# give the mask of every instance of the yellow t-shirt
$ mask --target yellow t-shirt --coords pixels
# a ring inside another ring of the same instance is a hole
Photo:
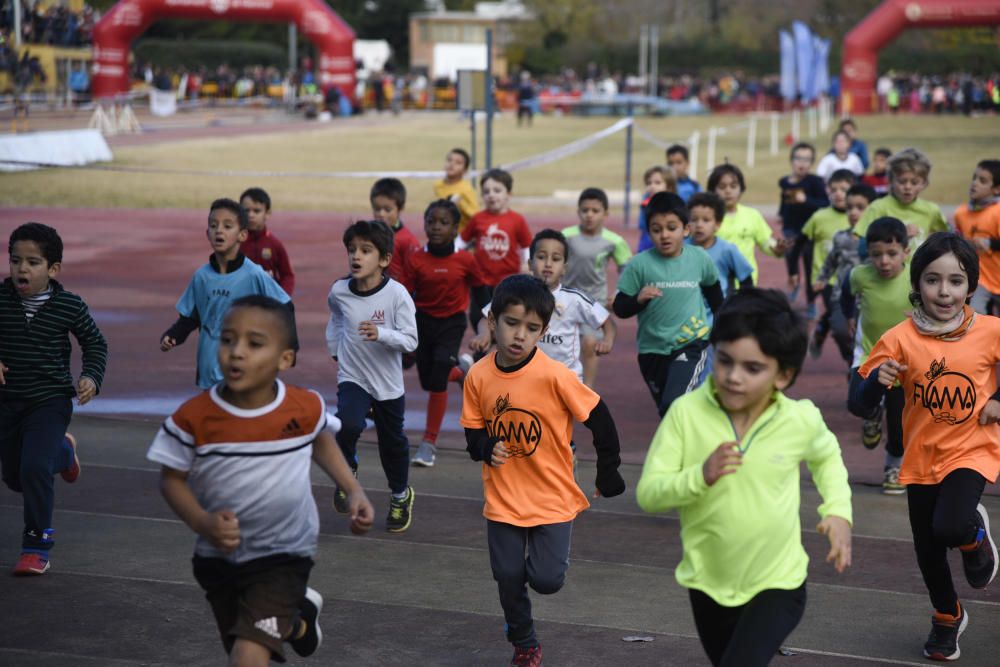
[[[476,192],[471,183],[464,178],[452,183],[442,180],[436,182],[433,187],[435,198],[440,199],[449,199],[455,195],[460,196],[456,204],[461,214],[459,229],[463,229],[471,217],[481,210]]]
[[[504,464],[496,467],[484,463],[482,468],[485,502],[483,515],[490,520],[526,527],[571,521],[590,504],[573,476],[573,455],[570,447],[574,421],[585,422],[601,398],[580,381],[570,369],[536,349],[533,358],[521,368],[509,373],[497,368],[494,352],[472,366],[464,382],[463,406],[460,424],[466,428],[479,429],[486,428],[489,434],[504,440],[510,456]]]
[[[813,241],[814,245],[813,250],[812,275],[814,281],[820,275],[823,265],[833,246],[833,237],[839,231],[851,228],[845,211],[839,211],[831,206],[817,210],[809,219],[803,228],[802,234]],[[831,276],[828,284],[833,285],[836,281],[836,276]]]
[[[758,280],[758,267],[754,249],[755,245],[771,256],[775,256],[773,232],[760,212],[748,206],[738,204],[735,211],[727,212],[719,229],[717,236],[736,245],[741,254],[747,259],[753,270],[752,280],[755,285]]]

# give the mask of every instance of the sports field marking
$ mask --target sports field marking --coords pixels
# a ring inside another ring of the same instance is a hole
[[[34,649],[24,649],[0,647],[0,655],[7,654],[18,654],[44,657],[63,658],[72,659],[78,661],[98,662],[99,664],[150,665],[149,661],[143,661],[124,659],[90,656],[79,654],[38,650]]]

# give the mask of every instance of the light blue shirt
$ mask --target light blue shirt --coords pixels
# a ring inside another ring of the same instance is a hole
[[[200,322],[197,358],[197,385],[204,390],[222,381],[223,377],[218,361],[218,349],[223,319],[233,301],[245,296],[254,295],[269,296],[284,304],[291,300],[287,294],[261,267],[248,259],[244,259],[242,266],[230,273],[222,274],[213,269],[211,264],[205,264],[196,271],[176,306],[180,315],[191,318],[197,318]]]
[[[751,277],[753,269],[747,260],[733,243],[716,237],[715,242],[710,248],[703,248],[709,255],[713,261],[718,271],[723,297],[727,296],[728,290],[734,283],[738,283]],[[687,245],[695,245],[689,237],[686,241]]]

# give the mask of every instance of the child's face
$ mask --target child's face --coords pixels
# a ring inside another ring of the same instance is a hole
[[[747,336],[731,341],[716,343],[712,372],[719,401],[726,412],[733,413],[760,414],[766,408],[775,390],[783,390],[788,387],[794,376],[790,369],[781,370],[776,359],[764,354],[756,338]]]
[[[912,171],[904,171],[890,176],[890,188],[893,196],[902,204],[907,205],[913,203],[927,186],[927,180]]]
[[[50,265],[43,255],[40,246],[34,241],[21,240],[14,243],[9,257],[10,269],[10,276],[19,295],[23,297],[33,296],[48,289],[50,280],[56,278],[62,266],[58,262]]]
[[[556,239],[544,239],[536,242],[535,251],[530,261],[530,268],[532,275],[542,280],[552,290],[559,285],[566,269],[566,254],[564,245]]]
[[[885,279],[894,278],[902,272],[909,251],[907,246],[902,245],[899,241],[894,239],[890,242],[878,241],[869,244],[868,248],[870,260],[880,276]]]
[[[438,207],[431,210],[427,220],[426,219],[424,229],[429,243],[433,245],[444,245],[453,243],[458,231],[458,226],[449,213],[447,209]]]
[[[291,367],[295,353],[288,346],[281,326],[276,316],[259,308],[238,307],[230,310],[225,317],[219,340],[218,359],[226,386],[230,391],[244,398],[251,398],[255,393],[270,396],[278,372]]]
[[[446,178],[453,181],[459,179],[465,174],[466,170],[465,158],[461,155],[451,151],[446,157],[445,168],[444,167]]]
[[[383,222],[392,229],[398,224],[401,210],[395,201],[390,197],[383,195],[377,195],[371,199],[372,212],[375,219]]]
[[[645,181],[645,185],[648,192],[652,194],[655,193],[667,191],[667,184],[662,174],[658,172],[652,172]]]
[[[867,198],[861,195],[851,195],[846,197],[846,211],[850,225],[854,227],[861,217],[869,205]]]
[[[481,185],[481,193],[486,207],[489,212],[496,214],[503,213],[508,210],[510,194],[504,184],[494,179],[488,179]]]
[[[538,314],[533,311],[527,311],[522,304],[508,306],[497,319],[491,311],[487,317],[490,330],[496,340],[497,360],[501,367],[513,366],[527,359],[547,328]]]
[[[390,256],[381,257],[378,249],[372,241],[355,236],[347,245],[351,276],[359,283],[366,283],[380,279],[383,271],[390,263]]]
[[[678,180],[680,180],[688,176],[689,163],[682,153],[677,152],[667,155],[667,164],[673,169]]]
[[[920,275],[919,290],[922,304],[925,312],[934,319],[942,322],[950,320],[962,311],[969,293],[968,277],[954,253],[947,253],[939,257],[928,265]]]
[[[830,202],[833,207],[839,210],[844,210],[846,206],[846,198],[847,192],[850,188],[850,184],[845,181],[835,181],[828,184],[827,191]]]
[[[588,234],[594,234],[602,228],[608,213],[601,201],[594,199],[586,199],[580,202],[578,209],[578,214],[581,231]]]
[[[726,205],[728,210],[734,210],[742,195],[739,181],[735,175],[726,173],[721,177],[715,190],[715,193],[722,198]]]
[[[206,235],[215,254],[233,260],[238,254],[240,244],[247,239],[247,230],[240,228],[239,219],[236,213],[230,210],[221,208],[210,212]]]
[[[808,174],[811,167],[814,161],[814,156],[813,151],[807,148],[799,148],[793,152],[790,162],[793,176],[800,179]]]
[[[974,201],[982,201],[1000,195],[1000,184],[994,184],[991,173],[987,170],[981,168],[977,168],[973,176],[969,191],[970,199]]]
[[[720,225],[717,221],[714,209],[707,206],[699,206],[697,205],[690,208],[688,227],[690,236],[696,245],[704,247],[710,247],[713,243]]]
[[[665,257],[678,257],[683,251],[684,240],[688,233],[687,226],[673,213],[653,215],[648,222],[648,230],[650,238],[657,252]]]
[[[851,141],[849,137],[844,133],[838,133],[835,137],[833,143],[833,149],[836,154],[842,158],[846,156],[850,149]]]
[[[266,228],[268,218],[270,212],[264,204],[256,201],[249,197],[244,197],[240,203],[241,207],[245,209],[247,213],[249,222],[248,229],[252,231],[259,231]]]
[[[887,166],[888,156],[881,154],[875,154],[872,160],[872,172],[878,174],[886,172]]]

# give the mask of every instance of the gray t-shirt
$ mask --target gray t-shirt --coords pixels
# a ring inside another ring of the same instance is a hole
[[[566,287],[577,290],[599,303],[604,304],[608,299],[608,287],[606,269],[609,259],[614,261],[620,269],[630,260],[632,255],[628,243],[619,235],[603,227],[599,234],[590,235],[582,232],[578,225],[562,230],[569,246],[569,255],[567,268],[563,283]]]

